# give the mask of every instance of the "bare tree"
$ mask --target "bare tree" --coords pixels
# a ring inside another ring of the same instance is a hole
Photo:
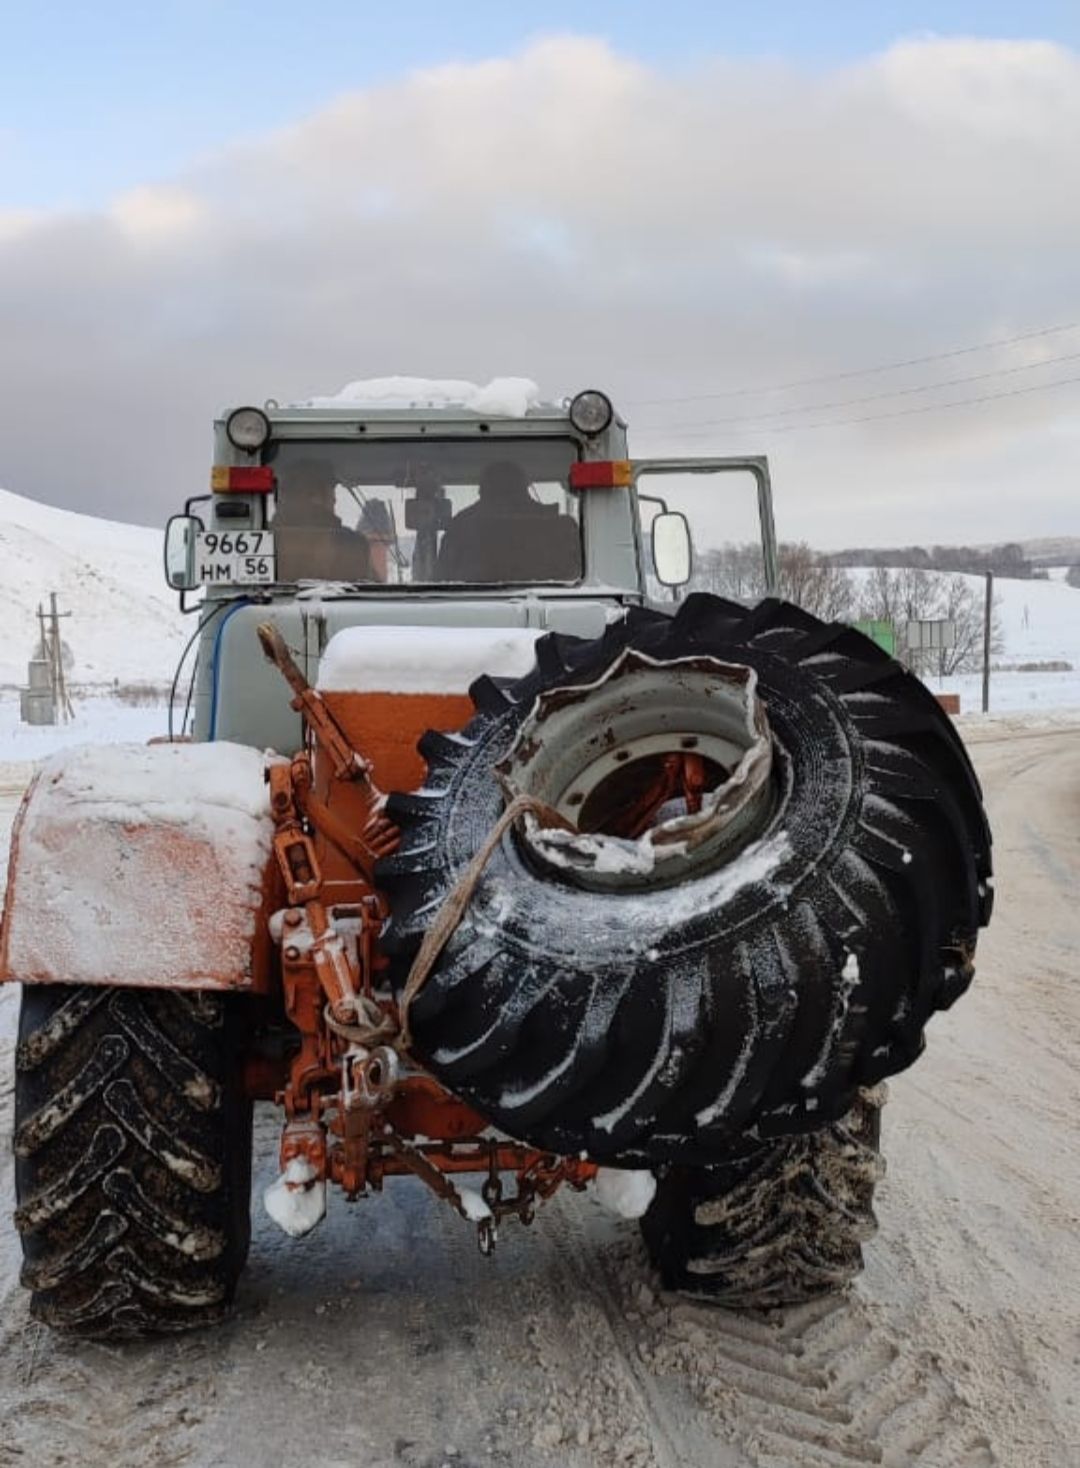
[[[829,564],[805,542],[782,544],[779,549],[779,579],[781,596],[826,621],[844,620],[853,617],[855,604],[855,589],[850,575],[844,569]]]
[[[864,584],[860,609],[863,617],[892,621],[900,630],[907,621],[948,621],[955,624],[955,644],[949,648],[899,650],[902,658],[919,675],[934,674],[941,678],[960,672],[976,670],[981,664],[984,628],[984,602],[977,588],[963,575],[946,576],[914,567],[892,571],[877,566]],[[1004,648],[999,613],[994,609],[991,623],[991,652],[998,653]]]
[[[854,614],[855,594],[852,578],[845,569],[830,564],[805,542],[781,544],[778,549],[779,595],[825,620],[843,620]],[[697,559],[694,580],[695,588],[710,591],[740,602],[751,603],[761,599],[766,591],[763,559],[760,546],[752,543],[731,543],[701,553]]]
[[[756,543],[729,543],[701,552],[696,556],[693,583],[694,589],[703,590],[743,603],[754,603],[765,595],[764,567],[761,549]]]

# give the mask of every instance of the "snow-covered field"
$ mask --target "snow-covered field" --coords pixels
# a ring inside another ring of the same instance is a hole
[[[1000,617],[1004,641],[1004,651],[993,660],[1003,667],[1013,667],[1021,663],[1051,661],[1069,661],[1080,672],[1080,589],[1069,586],[1063,579],[1037,580],[997,579],[994,583],[994,601]],[[982,577],[966,577],[980,596],[983,589]]]
[[[20,721],[18,700],[9,693],[0,695],[0,765],[18,761],[37,761],[60,749],[76,744],[99,743],[143,742],[167,732],[167,708],[163,705],[135,707],[107,696],[77,697],[74,704],[75,716],[71,721],[53,726],[28,726]],[[177,709],[177,722],[182,713]]]
[[[989,704],[991,712],[1037,712],[1080,707],[1080,590],[1067,585],[1063,578],[1054,577],[1048,581],[995,579],[994,589],[1005,649],[993,658]],[[981,674],[964,674],[951,676],[942,686],[959,693],[963,711],[981,710]],[[1060,662],[1072,664],[1071,671],[1021,670],[1021,664]],[[967,577],[980,596],[984,587],[980,577]]]

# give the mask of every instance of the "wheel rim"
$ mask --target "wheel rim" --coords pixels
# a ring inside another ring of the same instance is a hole
[[[583,886],[607,890],[671,885],[733,858],[763,828],[772,807],[772,741],[752,668],[704,656],[659,661],[633,648],[623,653],[597,680],[541,693],[520,727],[513,745],[496,769],[508,800],[526,793],[574,825],[572,832],[526,814],[517,834],[529,857]]]

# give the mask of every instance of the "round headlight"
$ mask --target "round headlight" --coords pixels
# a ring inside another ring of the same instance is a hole
[[[572,400],[569,407],[570,422],[581,432],[593,436],[604,431],[612,421],[614,409],[610,399],[603,393],[597,390],[586,390],[576,395]]]
[[[236,448],[246,451],[253,452],[261,448],[270,436],[270,423],[265,413],[256,407],[242,407],[231,411],[226,421],[226,433],[230,441]]]

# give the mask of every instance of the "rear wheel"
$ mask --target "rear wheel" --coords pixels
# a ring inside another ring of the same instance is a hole
[[[221,995],[60,986],[27,986],[23,992],[15,1075],[17,1224],[23,1247],[22,1283],[32,1292],[31,1313],[39,1320],[76,1336],[117,1337],[194,1328],[221,1319],[232,1299],[249,1244],[252,1106],[240,1093],[235,1001]]]
[[[861,1092],[848,1116],[819,1131],[760,1144],[729,1163],[703,1168],[669,1167],[661,1174],[654,1200],[640,1226],[665,1287],[732,1308],[764,1308],[799,1303],[846,1286],[862,1270],[862,1244],[877,1231],[872,1196],[885,1167],[880,1154],[880,1122],[885,1086]]]

